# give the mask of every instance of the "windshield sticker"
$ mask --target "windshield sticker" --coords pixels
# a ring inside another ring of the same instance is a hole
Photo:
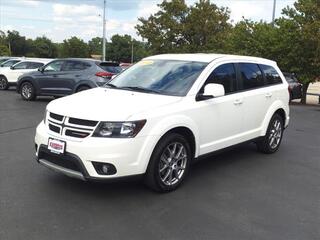
[[[151,60],[144,60],[137,63],[139,65],[151,65],[155,62]]]

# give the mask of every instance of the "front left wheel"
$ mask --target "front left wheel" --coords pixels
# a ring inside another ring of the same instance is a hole
[[[168,192],[177,189],[184,180],[189,170],[192,157],[191,149],[189,144],[185,137],[179,134],[175,133],[169,133],[162,138],[156,146],[151,157],[148,168],[146,173],[145,180],[146,185],[152,189],[159,192]]]

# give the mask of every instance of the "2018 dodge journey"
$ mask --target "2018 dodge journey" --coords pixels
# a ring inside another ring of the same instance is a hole
[[[37,128],[35,139],[37,161],[47,167],[70,176],[85,180],[105,180],[136,175],[143,175],[145,183],[153,189],[162,192],[172,191],[178,187],[187,176],[193,160],[220,149],[251,140],[255,142],[259,150],[264,153],[275,153],[280,145],[284,130],[289,124],[289,101],[288,84],[274,61],[258,58],[240,56],[209,54],[170,54],[153,56],[144,59],[123,72],[102,88],[97,88],[52,101],[47,106],[44,119]]]

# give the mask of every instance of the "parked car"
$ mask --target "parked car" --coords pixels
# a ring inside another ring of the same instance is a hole
[[[18,63],[24,59],[21,58],[13,58],[9,59],[5,61],[0,64],[0,68],[7,68],[12,66],[16,64],[17,63]]]
[[[283,73],[285,77],[285,78],[289,85],[290,101],[296,99],[301,99],[302,97],[303,88],[303,84],[300,83],[294,74],[290,73]]]
[[[120,67],[119,63],[113,62],[101,62],[100,65],[100,67],[106,71],[104,74],[106,78],[110,80],[112,77],[122,72],[123,69]]]
[[[65,96],[77,92],[104,85],[115,74],[108,71],[113,71],[114,66],[107,62],[102,62],[90,59],[73,59],[57,59],[40,68],[36,71],[25,74],[19,78],[17,86],[17,92],[20,93],[24,100],[33,100],[38,96]]]
[[[9,67],[4,67],[0,69],[0,90],[5,90],[9,88],[11,86],[16,86],[19,77],[24,74],[35,70],[52,60],[48,59],[31,59],[29,60],[23,60]]]
[[[102,88],[97,88],[52,101],[47,106],[44,119],[36,128],[35,145],[37,160],[40,164],[69,176],[85,180],[108,180],[116,178],[139,175],[143,175],[147,185],[156,191],[165,192],[174,190],[182,183],[190,169],[192,162],[213,152],[243,142],[254,141],[261,152],[270,154],[276,152],[280,145],[284,130],[289,124],[289,103],[288,84],[274,61],[258,58],[227,55],[205,54],[171,54],[148,57],[123,72]]]
[[[120,63],[120,68],[121,66],[122,70],[125,70],[134,64],[128,63]]]
[[[0,67],[1,65],[1,64],[5,62],[6,61],[12,59],[9,57],[0,57]]]

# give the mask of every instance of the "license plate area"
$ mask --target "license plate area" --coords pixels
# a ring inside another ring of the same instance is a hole
[[[48,141],[48,150],[53,153],[57,154],[61,155],[59,154],[63,154],[65,153],[66,143],[65,141],[57,140],[59,139],[49,138]]]

